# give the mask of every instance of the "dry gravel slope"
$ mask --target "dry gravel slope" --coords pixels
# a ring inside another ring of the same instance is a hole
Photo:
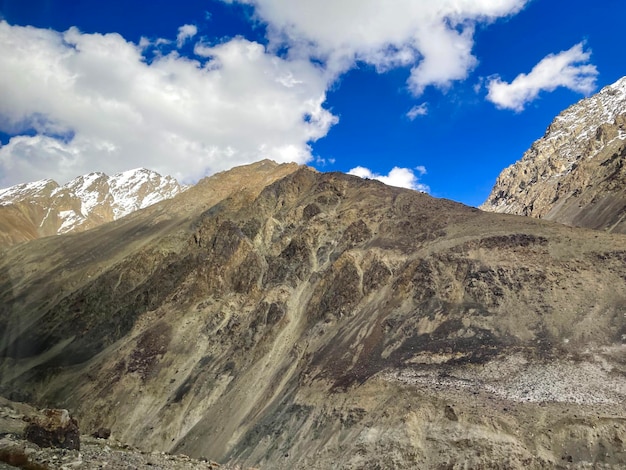
[[[210,461],[193,459],[184,455],[174,455],[156,451],[152,452],[144,452],[116,440],[113,436],[97,438],[83,433],[80,437],[80,449],[69,449],[52,446],[48,447],[38,445],[27,439],[26,426],[36,417],[42,417],[42,411],[22,403],[18,403],[0,398],[0,469],[5,470],[20,468],[27,470],[66,470],[74,468],[83,469],[92,469],[123,470],[148,468],[155,470],[249,470],[238,467],[226,467]],[[63,436],[63,432],[57,431],[57,436]]]
[[[286,468],[622,468],[626,463],[626,361],[626,237],[509,215],[488,213],[444,200],[350,176],[264,162],[211,177],[174,199],[86,233],[39,240],[8,250],[0,263],[0,392],[10,398],[70,408],[87,430],[110,426],[117,438],[146,450],[173,451],[236,465]]]

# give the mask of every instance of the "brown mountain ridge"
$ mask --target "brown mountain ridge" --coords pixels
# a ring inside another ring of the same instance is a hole
[[[224,463],[269,468],[590,468],[622,468],[626,463],[626,361],[626,237],[512,215],[488,213],[453,202],[339,173],[319,173],[308,168],[264,161],[210,177],[176,197],[87,232],[40,239],[8,249],[0,261],[0,393],[11,399],[71,409],[87,432],[106,425],[118,439],[145,449],[183,453]]]

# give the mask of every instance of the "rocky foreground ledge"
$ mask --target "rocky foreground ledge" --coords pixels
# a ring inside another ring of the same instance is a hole
[[[26,470],[104,469],[111,470],[149,469],[160,470],[243,470],[238,467],[224,466],[209,460],[191,458],[185,455],[173,455],[162,452],[146,453],[116,440],[105,430],[98,430],[91,435],[80,434],[78,423],[66,410],[38,410],[26,404],[13,402],[0,397],[0,470],[20,468]]]

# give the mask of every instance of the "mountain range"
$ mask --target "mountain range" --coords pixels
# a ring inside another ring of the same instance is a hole
[[[608,178],[623,162],[623,80],[563,112],[517,164],[503,172],[484,207],[490,212],[342,173],[321,173],[307,167],[263,161],[211,176],[171,198],[85,231],[41,238],[7,247],[0,259],[0,394],[11,400],[70,409],[86,434],[105,426],[116,439],[149,452],[169,452],[236,466],[278,469],[396,469],[624,468],[626,461],[626,239],[621,231],[619,177]]]
[[[98,172],[80,176],[61,186],[56,181],[50,179],[21,184],[0,190],[0,244],[5,246],[46,236],[86,230],[123,217],[134,211],[174,196],[184,190],[174,178],[168,176],[164,177],[153,171],[145,169],[135,169],[111,176]]]

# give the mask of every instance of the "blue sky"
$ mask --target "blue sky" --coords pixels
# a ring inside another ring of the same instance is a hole
[[[620,0],[558,2],[553,0],[399,0],[395,3],[382,0],[212,0],[172,1],[0,0],[0,187],[48,177],[61,182],[90,171],[116,172],[144,166],[191,183],[208,174],[262,158],[307,163],[323,171],[350,171],[473,205],[483,203],[500,171],[520,158],[561,110],[626,74],[626,50],[623,46],[626,3]]]

